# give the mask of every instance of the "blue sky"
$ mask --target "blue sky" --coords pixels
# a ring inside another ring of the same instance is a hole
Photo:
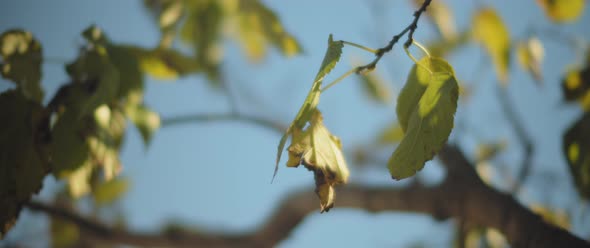
[[[143,231],[154,231],[169,220],[177,220],[213,231],[241,232],[253,230],[262,224],[289,192],[313,185],[313,175],[304,169],[288,169],[282,164],[274,184],[270,184],[279,134],[258,127],[241,123],[213,123],[176,126],[159,130],[146,150],[136,129],[129,128],[121,156],[125,166],[123,174],[131,179],[132,187],[121,203],[132,229]],[[273,51],[262,64],[250,65],[233,41],[226,42],[224,70],[231,88],[239,94],[239,110],[248,113],[257,113],[286,124],[294,117],[309,88],[324,54],[328,35],[376,48],[384,45],[411,21],[412,10],[407,1],[315,1],[263,1],[279,14],[284,26],[300,40],[305,54],[288,60]],[[42,42],[45,57],[53,62],[44,63],[43,86],[50,97],[57,87],[68,80],[61,63],[74,59],[81,41],[79,33],[91,24],[100,26],[114,42],[153,47],[158,43],[159,32],[139,1],[89,1],[61,0],[47,1],[21,0],[3,2],[0,11],[0,31],[16,27],[28,29]],[[541,37],[546,49],[546,60],[543,64],[546,85],[539,87],[513,63],[508,89],[536,145],[534,176],[549,171],[560,180],[545,194],[531,189],[519,195],[524,202],[548,202],[557,206],[570,206],[575,198],[561,151],[561,136],[564,128],[581,113],[577,107],[564,104],[560,96],[559,79],[566,66],[575,62],[576,54],[557,42]],[[371,214],[361,210],[337,209],[321,215],[317,213],[309,215],[280,247],[340,246],[345,247],[399,247],[424,238],[428,246],[446,246],[452,237],[451,222],[435,222],[428,216],[400,213]],[[495,97],[496,84],[490,64],[479,70],[483,54],[476,45],[469,45],[449,58],[460,80],[478,88],[470,103],[460,106],[457,118],[467,124],[468,131],[453,134],[451,139],[460,143],[467,152],[473,152],[477,143],[502,139],[508,140],[510,152],[504,153],[495,163],[508,164],[512,171],[521,159],[520,147],[512,139],[513,131],[506,122]],[[395,104],[378,105],[368,100],[354,78],[349,78],[322,95],[320,106],[328,129],[343,140],[344,150],[352,150],[355,144],[369,143],[378,130],[395,119]],[[228,112],[229,106],[224,95],[210,89],[202,76],[190,76],[174,82],[147,80],[146,103],[166,118],[183,114]],[[583,25],[590,23],[590,17],[586,12],[577,24],[565,26],[552,25],[532,1],[455,1],[445,1],[452,7],[460,29],[468,27],[474,9],[481,5],[492,5],[509,25],[513,39],[523,38],[527,27],[547,27],[590,39],[590,35]],[[399,45],[379,64],[377,73],[390,82],[394,93],[398,93],[412,64]],[[351,181],[355,183],[398,186],[405,183],[392,181],[383,166],[364,170],[352,167]],[[7,239],[28,240],[44,229],[30,224],[44,217],[26,212]],[[331,75],[332,79],[348,70],[354,60],[370,61],[371,55],[347,46],[341,61]],[[424,42],[435,36],[432,26],[423,18],[414,38]],[[435,162],[430,162],[419,175],[430,181],[440,179],[443,173]],[[56,185],[55,179],[48,177],[40,199],[48,199]],[[588,225],[574,222],[577,233],[588,235]],[[9,87],[9,83],[0,79],[0,90]]]

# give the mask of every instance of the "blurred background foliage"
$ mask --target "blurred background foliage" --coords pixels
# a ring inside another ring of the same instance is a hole
[[[238,44],[247,60],[253,63],[262,63],[271,49],[287,58],[303,54],[303,46],[297,39],[298,34],[281,22],[280,15],[260,0],[144,0],[143,5],[160,33],[159,42],[152,47],[117,43],[100,26],[92,25],[81,31],[83,42],[79,44],[77,57],[63,65],[69,79],[52,94],[44,91],[42,64],[47,63],[42,43],[27,29],[0,30],[0,66],[5,90],[0,95],[0,207],[1,232],[3,237],[17,221],[21,209],[42,187],[44,178],[50,175],[66,183],[54,192],[53,203],[67,209],[90,209],[90,215],[122,228],[126,227],[125,215],[115,203],[125,196],[130,186],[129,178],[119,175],[123,167],[120,156],[129,123],[137,129],[146,148],[165,121],[158,112],[153,110],[145,99],[146,77],[161,82],[174,81],[192,75],[203,75],[212,90],[232,98],[223,69],[225,58],[238,55],[225,53],[228,41]],[[448,58],[463,48],[474,45],[480,46],[485,53],[486,63],[493,66],[500,92],[505,92],[511,83],[513,61],[540,87],[548,83],[544,75],[546,60],[545,42],[555,39],[574,50],[577,57],[563,72],[560,86],[564,102],[579,105],[579,117],[564,130],[561,148],[581,204],[587,208],[590,195],[590,53],[587,32],[569,36],[558,31],[548,34],[541,28],[532,28],[523,34],[510,33],[511,27],[493,5],[480,5],[471,15],[469,25],[458,25],[453,8],[444,1],[434,0],[420,23],[430,22],[436,34],[435,38],[424,41],[432,55]],[[535,144],[517,131],[516,139],[482,140],[471,150],[479,176],[490,185],[512,185],[523,179],[504,165],[496,165],[497,158],[520,142]],[[404,132],[396,120],[383,125],[382,130],[367,130],[365,135],[375,138],[346,151],[357,171],[375,165],[384,166],[383,153],[389,154],[403,137]],[[532,8],[540,8],[549,20],[557,25],[576,23],[584,13],[586,2],[582,0],[540,0],[530,4]],[[391,105],[397,95],[392,82],[382,75],[383,70],[357,75],[356,80],[367,97],[376,104]],[[90,246],[93,240],[71,223],[51,216],[49,227],[52,247]],[[504,247],[507,241],[496,230],[477,227],[464,232],[459,228],[453,242],[470,247]],[[548,221],[572,231],[571,219],[576,218],[571,211],[540,203],[529,207]],[[477,86],[460,76],[460,104],[468,105]],[[197,228],[181,222],[171,222],[160,230],[165,233],[198,232]],[[459,133],[466,128],[460,119],[456,125]],[[397,32],[384,25],[388,37]],[[418,8],[423,1],[413,0],[410,5]],[[272,157],[272,151],[263,151],[265,156]],[[354,58],[353,65],[359,65],[361,60]],[[410,12],[399,12],[409,19]],[[421,246],[420,240],[413,246]]]

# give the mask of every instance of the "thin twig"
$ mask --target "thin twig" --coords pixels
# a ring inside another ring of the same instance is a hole
[[[284,133],[286,126],[278,122],[273,121],[265,118],[249,115],[233,112],[235,113],[221,113],[199,114],[186,115],[167,118],[162,119],[162,127],[167,127],[176,125],[189,124],[212,122],[236,121],[254,124],[261,127],[280,133]]]
[[[408,32],[408,38],[404,44],[404,47],[408,47],[412,44],[413,40],[413,35],[418,26],[416,26],[422,14],[430,4],[432,0],[425,0],[419,9],[413,13],[414,18],[412,22],[405,28],[399,33],[392,38],[388,45],[384,47],[377,50],[375,54],[376,58],[370,63],[366,65],[357,67],[357,74],[366,70],[370,71],[374,70],[378,61],[382,58],[385,53],[390,52],[395,44]]]
[[[520,169],[512,187],[511,192],[518,192],[522,186],[525,182],[530,172],[532,165],[532,156],[534,151],[534,147],[531,139],[527,133],[525,128],[522,122],[515,111],[515,105],[510,100],[508,93],[505,89],[498,85],[497,94],[501,107],[506,116],[506,117],[514,130],[517,138],[523,148],[524,157],[521,163]]]

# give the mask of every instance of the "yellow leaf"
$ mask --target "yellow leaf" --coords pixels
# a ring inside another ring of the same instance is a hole
[[[482,44],[491,58],[495,66],[497,77],[505,86],[507,84],[509,64],[510,60],[510,39],[508,29],[494,9],[490,8],[482,8],[474,14],[472,22],[472,33],[475,39]]]
[[[544,58],[544,49],[542,43],[535,36],[525,41],[520,41],[517,46],[517,56],[520,67],[524,70],[530,73],[537,82],[541,83],[542,79],[541,68],[541,64]]]
[[[585,6],[585,0],[537,0],[537,2],[545,12],[546,15],[553,21],[559,23],[569,22],[577,20],[582,14]]]
[[[344,156],[341,150],[342,148],[339,138],[331,134],[323,124],[322,116],[319,110],[315,110],[311,118],[309,127],[304,131],[295,130],[293,133],[292,142],[288,149],[289,153],[289,159],[286,166],[292,167],[296,167],[301,163],[308,169],[314,172],[316,184],[316,191],[321,203],[321,212],[328,211],[334,205],[334,197],[333,186],[339,184],[343,184],[348,181],[349,173]]]

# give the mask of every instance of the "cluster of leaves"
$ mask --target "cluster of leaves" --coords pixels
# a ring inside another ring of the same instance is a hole
[[[388,166],[392,177],[397,180],[413,176],[441,149],[451,132],[458,99],[458,85],[452,68],[444,59],[427,56],[419,61],[412,69],[405,86],[398,97],[397,112],[398,118],[402,126],[401,132],[403,133],[400,144],[391,157]],[[322,89],[322,84],[325,76],[333,69],[340,58],[344,44],[353,44],[345,41],[334,41],[331,34],[328,40],[328,47],[322,63],[306,99],[295,118],[279,142],[277,158],[277,167],[280,160],[281,154],[289,136],[291,137],[291,144],[287,149],[289,156],[287,167],[296,167],[301,164],[314,173],[316,184],[316,192],[320,200],[321,212],[328,211],[334,204],[334,185],[346,183],[348,179],[349,173],[342,151],[342,146],[340,140],[329,132],[323,125],[321,113],[317,108],[321,93],[328,88],[353,72],[360,72],[359,67],[354,68]],[[377,86],[371,86],[369,92],[378,99]],[[376,51],[371,49],[364,49],[370,51]]]
[[[67,182],[67,190],[70,197],[77,198],[91,193],[95,204],[107,204],[113,201],[127,189],[129,183],[123,178],[116,178],[122,167],[119,155],[128,120],[137,127],[147,146],[154,133],[160,126],[160,116],[144,104],[143,95],[145,73],[157,79],[174,79],[180,76],[198,73],[206,74],[211,82],[219,83],[221,34],[226,29],[232,30],[251,58],[258,60],[262,58],[268,45],[276,46],[286,57],[302,52],[299,43],[284,29],[277,16],[258,0],[234,1],[210,1],[154,0],[145,2],[158,21],[162,34],[160,44],[154,49],[147,49],[135,46],[112,43],[100,28],[92,26],[83,31],[82,35],[85,41],[77,58],[64,67],[71,80],[59,89],[55,95],[44,104],[44,94],[41,84],[42,49],[40,44],[31,33],[21,30],[6,31],[0,37],[1,72],[3,77],[15,83],[16,87],[0,94],[0,115],[3,122],[0,139],[0,200],[3,210],[0,214],[1,231],[2,235],[13,225],[23,204],[41,188],[43,179],[48,173]],[[194,54],[189,56],[173,49],[172,44],[176,36],[193,47]]]
[[[586,199],[590,199],[590,52],[588,52],[587,59],[582,67],[571,69],[567,72],[562,81],[562,90],[565,100],[569,102],[579,102],[584,112],[566,131],[563,137],[563,149],[572,177],[580,195]]]
[[[145,5],[156,19],[162,34],[160,48],[169,48],[176,37],[180,36],[181,41],[192,48],[194,55],[194,61],[198,66],[198,70],[203,71],[214,85],[219,85],[221,81],[220,67],[223,59],[222,44],[222,35],[225,34],[232,37],[238,41],[245,51],[247,56],[254,61],[260,61],[265,55],[269,45],[276,47],[284,55],[288,57],[301,53],[302,48],[292,35],[286,32],[277,15],[258,0],[235,0],[221,1],[211,0],[199,1],[177,0],[144,0]]]

